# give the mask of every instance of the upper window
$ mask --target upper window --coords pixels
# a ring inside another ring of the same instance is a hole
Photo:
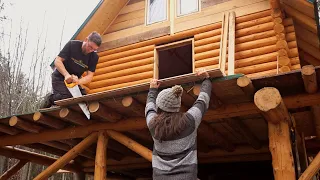
[[[188,14],[195,12],[198,12],[199,10],[199,0],[177,0],[177,16],[180,16]]]
[[[147,18],[147,24],[150,24],[158,22],[165,21],[167,18],[167,0],[147,0],[148,5]]]

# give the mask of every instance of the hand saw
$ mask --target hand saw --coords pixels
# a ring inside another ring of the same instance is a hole
[[[67,88],[74,98],[79,97],[83,96],[82,95],[78,85],[75,83],[69,83],[69,84],[65,81],[64,81]],[[79,106],[85,115],[86,115],[87,119],[90,119],[90,113],[86,104],[87,103],[78,103]]]

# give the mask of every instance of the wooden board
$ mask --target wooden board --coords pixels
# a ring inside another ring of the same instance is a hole
[[[201,0],[201,9],[204,9],[209,7],[214,6],[218,4],[224,3],[232,0]]]

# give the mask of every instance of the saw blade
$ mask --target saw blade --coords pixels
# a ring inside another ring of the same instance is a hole
[[[72,87],[67,87],[69,91],[72,95],[72,96],[76,98],[77,97],[81,97],[82,95],[78,85],[76,85]],[[90,119],[90,113],[86,104],[87,103],[78,103],[79,106],[88,119]]]

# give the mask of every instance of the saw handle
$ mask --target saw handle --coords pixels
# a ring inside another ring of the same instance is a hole
[[[71,88],[72,88],[78,84],[74,83],[67,83],[64,79],[64,82],[66,86],[66,87]]]

